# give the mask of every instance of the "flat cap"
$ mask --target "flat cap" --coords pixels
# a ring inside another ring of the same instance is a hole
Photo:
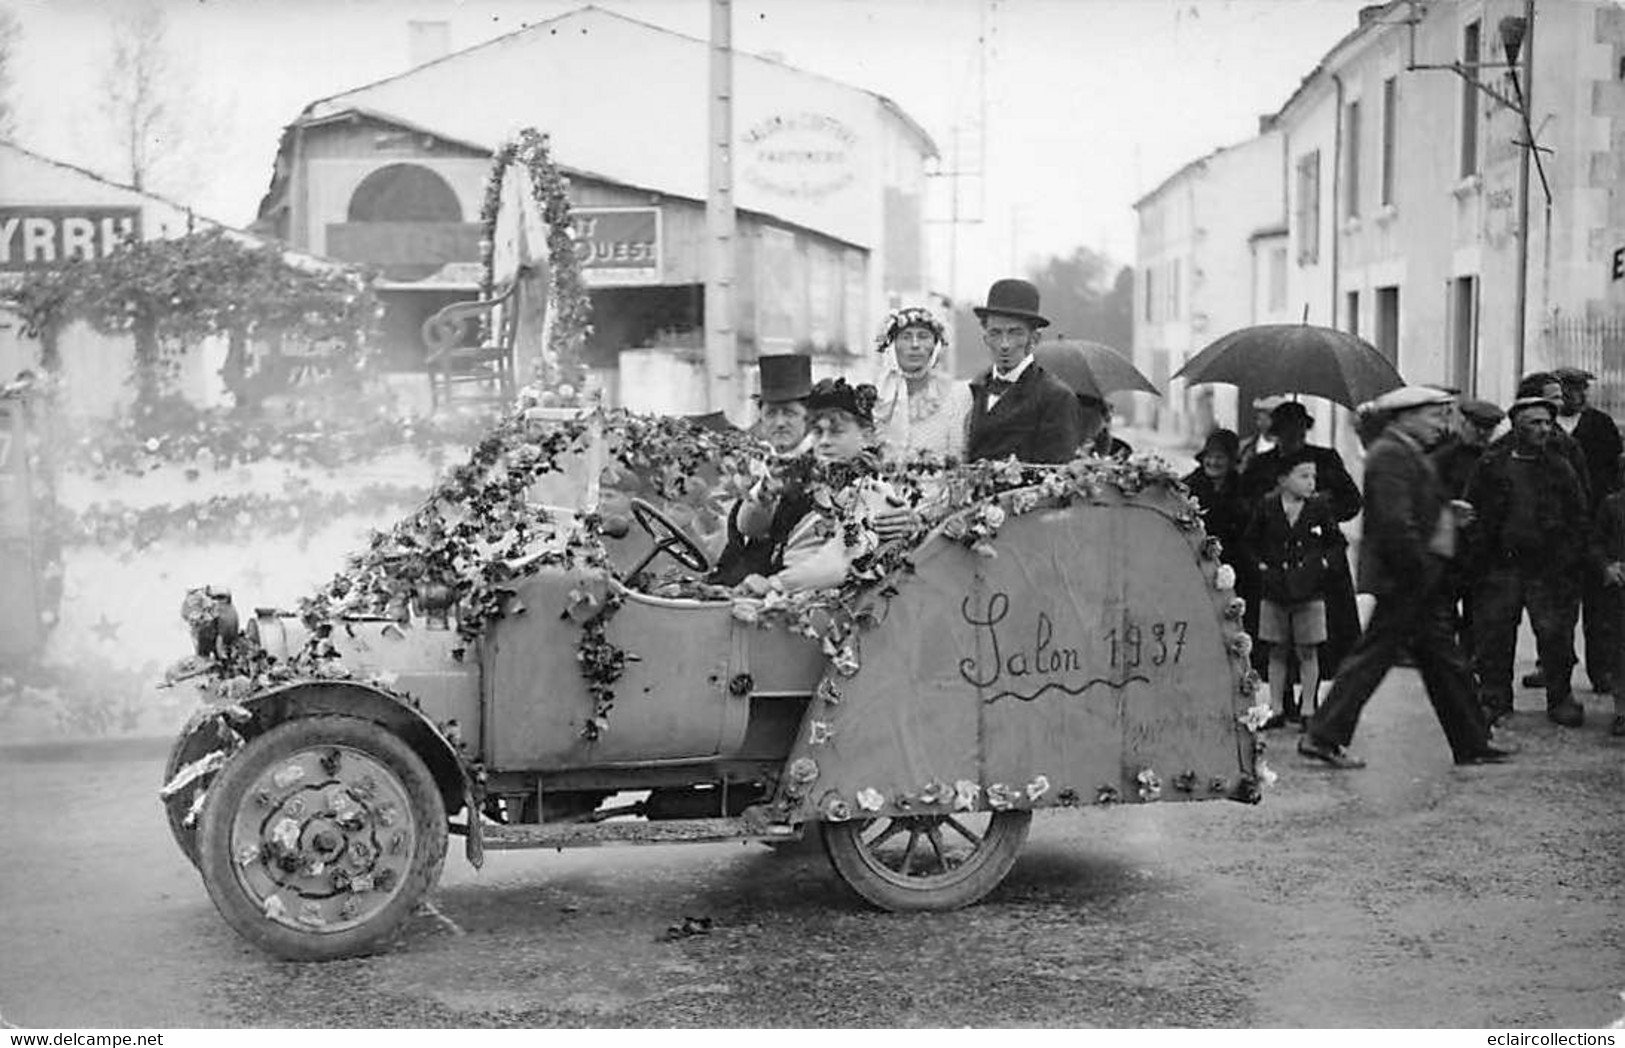
[[[1281,404],[1286,402],[1287,398],[1282,395],[1268,395],[1255,398],[1251,403],[1254,410],[1272,411]]]
[[[1595,375],[1589,371],[1575,366],[1563,366],[1553,370],[1552,374],[1564,385],[1586,385],[1595,380]]]
[[[1386,413],[1393,413],[1422,407],[1451,404],[1456,399],[1453,395],[1431,386],[1412,385],[1398,388],[1380,395],[1370,402],[1373,410]]]
[[[1548,398],[1536,396],[1519,397],[1511,403],[1507,410],[1508,417],[1516,417],[1519,413],[1532,408],[1539,408],[1549,410],[1555,418],[1559,406],[1557,402]]]
[[[1489,428],[1496,426],[1505,418],[1506,413],[1496,405],[1487,401],[1476,399],[1468,399],[1459,402],[1458,407],[1461,414],[1470,421],[1482,427]]]

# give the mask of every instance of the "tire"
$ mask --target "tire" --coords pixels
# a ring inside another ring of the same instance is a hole
[[[843,881],[869,903],[881,909],[894,912],[951,910],[974,904],[994,889],[1010,871],[1027,837],[1033,815],[1029,810],[986,813],[961,813],[820,823],[826,854]]]
[[[194,868],[199,868],[196,820],[190,827],[184,823],[201,783],[193,782],[163,802],[167,824],[177,845]],[[162,785],[167,785],[186,764],[207,754],[208,749],[195,746],[195,735],[181,735],[173,744],[165,765]]]
[[[379,724],[351,717],[326,715],[286,721],[252,740],[215,777],[199,823],[198,848],[205,885],[220,915],[243,937],[270,954],[289,960],[322,960],[362,955],[382,949],[437,881],[444,862],[448,830],[443,800],[429,770],[407,744]]]

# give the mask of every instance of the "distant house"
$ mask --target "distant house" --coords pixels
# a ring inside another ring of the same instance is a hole
[[[422,64],[395,77],[310,103],[285,131],[256,227],[316,254],[383,267],[388,359],[406,371],[422,365],[421,323],[434,309],[474,295],[479,277],[479,215],[492,153],[521,126],[548,133],[555,158],[567,172],[596,326],[588,358],[616,401],[648,410],[686,411],[701,407],[693,362],[702,347],[708,169],[708,42],[589,7]],[[930,137],[895,104],[881,96],[761,57],[736,52],[734,59],[734,192],[738,213],[735,328],[741,362],[775,352],[811,352],[820,371],[870,365],[866,349],[884,311],[895,303],[923,301],[928,286],[922,216],[927,164],[938,153]]]

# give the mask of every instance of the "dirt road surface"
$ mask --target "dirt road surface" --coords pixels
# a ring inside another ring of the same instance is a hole
[[[1164,1026],[1596,1027],[1620,1017],[1625,975],[1625,745],[1606,736],[1608,702],[1586,695],[1590,718],[1578,732],[1547,724],[1538,694],[1520,692],[1519,761],[1503,766],[1455,769],[1413,672],[1397,671],[1370,706],[1355,745],[1372,763],[1359,773],[1324,770],[1292,754],[1293,734],[1274,734],[1267,758],[1281,778],[1257,808],[1222,801],[1044,813],[1011,877],[982,905],[952,914],[890,915],[866,910],[842,887],[817,849],[788,856],[741,844],[497,854],[476,874],[454,849],[433,911],[417,916],[393,953],[315,966],[276,962],[246,945],[216,916],[198,878],[170,842],[156,798],[160,757],[149,747],[0,751],[0,1016],[25,1027],[365,1026]],[[687,916],[713,918],[711,932],[666,942],[666,930]]]

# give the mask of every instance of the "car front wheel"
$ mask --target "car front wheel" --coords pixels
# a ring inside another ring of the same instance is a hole
[[[871,904],[889,911],[949,910],[976,903],[996,887],[1010,870],[1030,830],[1031,811],[1005,811],[883,818],[821,823],[825,849],[836,871],[849,886]]]

